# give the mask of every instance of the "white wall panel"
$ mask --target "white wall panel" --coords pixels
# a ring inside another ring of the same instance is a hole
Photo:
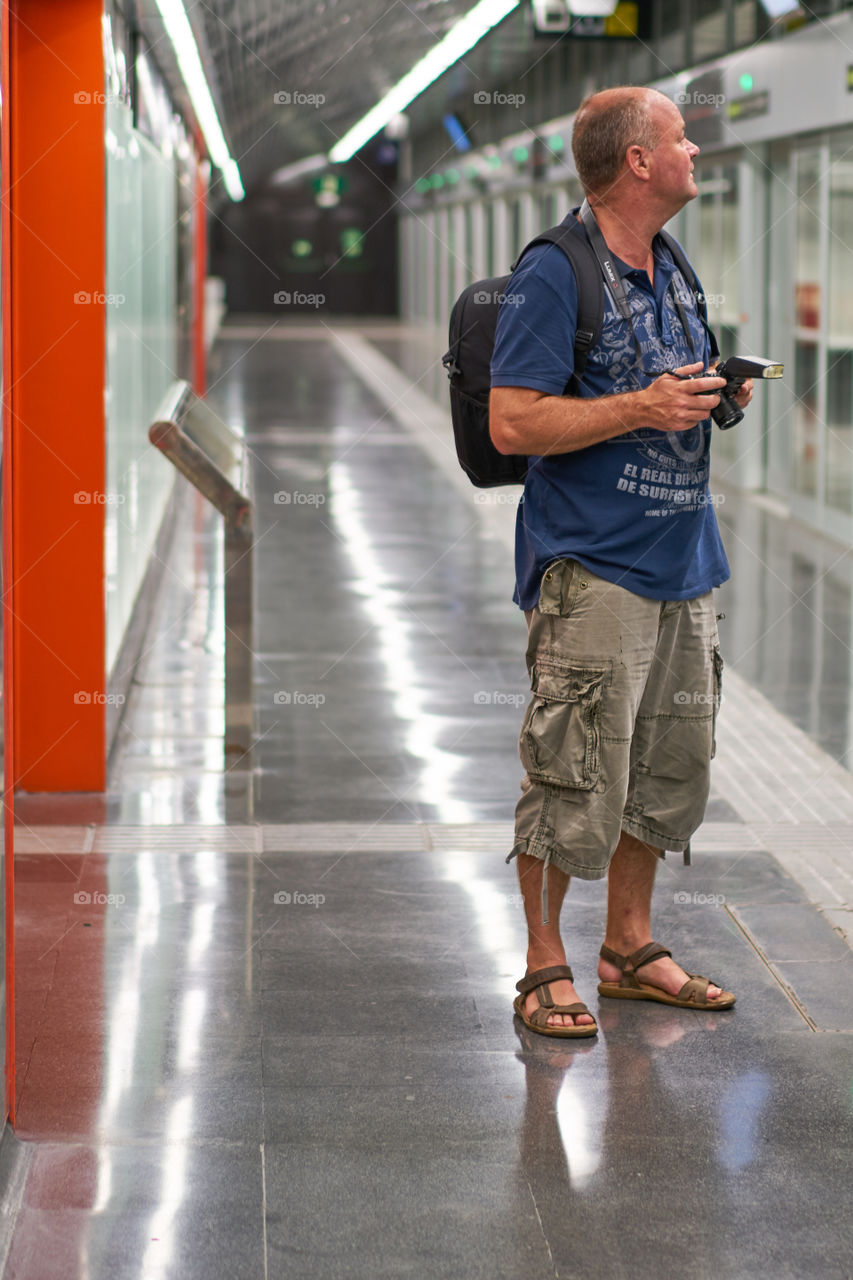
[[[148,441],[147,430],[165,391],[175,377],[176,330],[175,259],[176,180],[172,162],[133,129],[130,108],[109,98],[107,108],[106,184],[107,194],[107,242],[106,291],[115,301],[107,306],[106,441],[107,493],[105,579],[107,623],[107,671],[111,671],[146,570],[174,476],[172,468]]]

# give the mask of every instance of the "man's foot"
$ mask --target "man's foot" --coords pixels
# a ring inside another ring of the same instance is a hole
[[[547,983],[555,1004],[571,1004],[580,1001],[580,997],[576,991],[572,982],[567,979],[560,979]],[[568,1014],[550,1014],[547,1019],[547,1026],[591,1025],[596,1021],[591,1015],[585,1014],[572,1015]],[[528,957],[527,974],[555,964],[565,964],[565,958],[557,959],[550,957],[539,959]],[[526,998],[524,1008],[528,1018],[540,1006],[536,991],[531,991]]]
[[[675,998],[691,976],[669,957],[663,956],[640,966],[636,972],[639,981],[650,986],[659,988]],[[601,981],[611,983],[619,983],[622,977],[622,970],[616,965],[601,957],[598,966],[598,976]],[[627,956],[638,950],[645,944],[607,940],[606,945],[619,954]],[[707,991],[707,997],[710,1003],[724,993],[720,987],[710,984]]]

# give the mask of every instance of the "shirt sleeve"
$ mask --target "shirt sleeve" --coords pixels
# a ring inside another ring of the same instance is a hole
[[[500,306],[491,365],[491,387],[517,386],[539,390],[547,394],[562,395],[573,373],[574,342],[577,325],[577,285],[573,268],[563,252],[555,245],[542,245],[530,250],[512,276]]]

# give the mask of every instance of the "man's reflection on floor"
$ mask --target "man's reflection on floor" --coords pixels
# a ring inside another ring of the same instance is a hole
[[[727,1177],[757,1159],[756,1135],[771,1093],[770,1081],[756,1069],[723,1079],[714,1073],[720,1059],[707,1043],[697,1055],[695,1039],[723,1031],[720,1015],[649,1009],[611,1007],[603,1000],[596,1014],[601,1034],[594,1040],[564,1040],[535,1035],[516,1017],[513,1022],[520,1044],[516,1057],[524,1065],[527,1091],[520,1137],[520,1164],[557,1263],[565,1247],[567,1265],[580,1237],[595,1242],[596,1270],[607,1258],[608,1274],[617,1277],[623,1264],[631,1272],[632,1240],[625,1233],[629,1227],[639,1248],[638,1221],[644,1250],[659,1230],[662,1242],[680,1221],[685,1250],[703,1238],[710,1251],[700,1248],[710,1266],[715,1252],[707,1227],[724,1223]]]

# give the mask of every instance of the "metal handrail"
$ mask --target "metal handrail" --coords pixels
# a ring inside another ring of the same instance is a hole
[[[249,495],[250,481],[248,452],[243,437],[224,424],[185,382],[177,382],[168,390],[149,429],[149,439],[224,517],[225,537],[225,752],[241,755],[237,765],[247,765],[254,738],[253,666],[253,504]]]

